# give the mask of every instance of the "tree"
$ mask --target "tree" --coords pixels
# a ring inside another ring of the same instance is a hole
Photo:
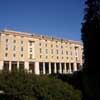
[[[83,67],[84,65],[83,70],[83,91],[85,100],[97,100],[95,99],[100,98],[99,91],[100,93],[99,82],[100,81],[98,77],[99,77],[100,74],[99,69],[99,56],[100,52],[99,49],[100,43],[99,45],[100,39],[99,40],[100,28],[100,0],[86,0],[85,4],[86,6],[85,10],[85,14],[82,26],[82,31],[81,29],[82,34],[82,38],[84,49],[84,62]]]
[[[75,89],[70,85],[68,83],[64,83],[64,82],[60,80],[55,77],[47,76],[37,76],[30,74],[22,72],[21,73],[19,72],[14,72],[12,73],[0,73],[0,90],[3,90],[4,92],[4,94],[0,96],[0,100],[59,100],[57,99],[62,100],[81,100],[81,94],[79,90]]]

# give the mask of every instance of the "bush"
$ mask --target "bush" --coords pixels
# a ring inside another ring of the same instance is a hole
[[[8,97],[8,99],[0,99],[1,100],[81,100],[81,95],[80,91],[75,89],[70,85],[67,83],[65,83],[59,79],[55,78],[57,77],[47,76],[36,76],[32,74],[30,74],[23,72],[13,72],[11,73],[0,73],[0,90],[3,90],[4,92],[4,94],[3,94],[5,98]]]

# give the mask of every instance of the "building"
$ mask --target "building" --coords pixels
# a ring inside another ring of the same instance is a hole
[[[0,70],[13,71],[18,69],[19,70],[26,70],[31,73],[31,72],[35,74],[50,74],[55,73],[66,74],[71,73],[80,69],[82,64],[82,52],[83,46],[81,42],[71,40],[67,40],[50,37],[39,35],[27,33],[22,32],[18,32],[9,30],[5,30],[1,32],[0,33]]]

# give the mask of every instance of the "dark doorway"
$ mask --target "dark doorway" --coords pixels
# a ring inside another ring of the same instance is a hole
[[[24,71],[24,63],[25,62],[21,61],[19,63],[19,71]]]
[[[11,71],[17,71],[17,61],[12,61],[11,64]]]
[[[64,63],[61,63],[62,74],[63,72],[64,74]]]
[[[51,74],[52,74],[56,73],[54,71],[54,63],[51,63]]]
[[[80,70],[80,63],[77,63],[77,70]]]
[[[45,64],[45,73],[48,74],[49,74],[49,63],[47,61]]]
[[[66,70],[68,73],[69,67],[69,63],[66,63]]]
[[[73,73],[74,69],[74,65],[75,64],[71,63],[71,70]]]
[[[9,71],[9,61],[4,61],[3,71]]]
[[[59,72],[60,68],[59,63],[56,63],[57,74],[59,74]]]
[[[29,62],[29,71],[32,71],[33,74],[35,74],[35,63],[33,62]]]
[[[41,76],[43,73],[43,62],[39,62],[39,69]]]

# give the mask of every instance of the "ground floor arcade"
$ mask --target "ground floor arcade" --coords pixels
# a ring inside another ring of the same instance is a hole
[[[72,62],[71,63],[59,62],[36,62],[28,61],[30,62],[18,61],[0,61],[0,70],[10,71],[21,70],[26,70],[31,73],[38,74],[67,74],[71,73],[80,69],[80,63],[76,63]]]

